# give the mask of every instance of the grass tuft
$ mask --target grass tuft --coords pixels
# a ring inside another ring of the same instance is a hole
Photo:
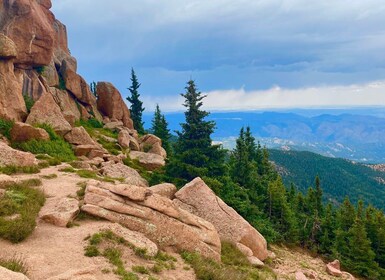
[[[22,241],[32,233],[36,225],[36,218],[45,201],[45,197],[42,191],[33,187],[41,184],[41,181],[37,179],[28,180],[21,183],[12,185],[6,188],[5,195],[0,200],[0,237],[1,237],[15,243]],[[6,218],[13,215],[19,215],[14,219],[8,219]]]
[[[0,167],[0,173],[7,174],[7,175],[18,174],[35,174],[40,172],[40,170],[39,166],[22,166],[10,165],[6,165],[8,166]]]
[[[28,271],[28,270],[27,266],[25,262],[21,257],[13,256],[12,257],[6,258],[0,258],[0,266],[4,267],[9,270],[26,275],[27,275]]]

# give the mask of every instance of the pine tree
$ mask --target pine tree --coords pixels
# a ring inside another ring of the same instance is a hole
[[[139,88],[141,84],[139,83],[136,75],[133,68],[131,70],[131,81],[132,83],[130,87],[128,88],[131,94],[131,95],[127,97],[127,100],[131,103],[130,110],[131,114],[131,118],[133,121],[134,127],[138,132],[140,134],[144,134],[144,129],[142,119],[142,114],[145,108],[143,108],[143,102],[139,100],[140,95],[138,91]]]
[[[318,175],[317,175],[315,179],[315,186],[316,184],[315,193],[315,204],[316,210],[317,210],[319,215],[322,216],[323,212],[323,207],[322,200],[323,192],[320,185],[320,179]]]
[[[193,179],[198,176],[219,177],[225,175],[224,156],[224,151],[217,145],[212,145],[211,135],[214,131],[215,126],[215,122],[205,120],[209,113],[201,109],[203,104],[202,101],[205,97],[202,93],[197,90],[194,81],[190,80],[187,84],[186,89],[186,93],[181,94],[185,99],[184,105],[187,109],[185,113],[186,122],[181,124],[182,131],[177,131],[178,137],[177,142],[174,147],[175,154],[167,166],[166,171],[169,176],[176,177],[182,179],[176,184],[184,183]]]
[[[332,205],[329,203],[326,208],[325,212],[325,216],[323,218],[321,225],[321,233],[320,244],[319,248],[320,252],[324,254],[328,254],[328,255],[332,253],[332,249],[333,241],[335,237],[334,231],[335,229],[335,217],[333,211]]]
[[[169,140],[171,137],[170,131],[168,128],[168,124],[166,120],[164,115],[162,114],[158,104],[157,103],[156,108],[152,122],[152,126],[151,130],[153,134],[159,137],[162,141],[162,145],[163,147],[166,151],[169,157],[171,154],[171,146]]]

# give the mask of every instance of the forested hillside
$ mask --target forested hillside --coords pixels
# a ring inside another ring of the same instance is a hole
[[[385,172],[378,171],[374,170],[366,165],[339,158],[331,158],[322,156],[314,153],[302,151],[292,151],[270,150],[270,160],[274,162],[286,185],[293,183],[297,186],[300,191],[304,191],[310,186],[314,184],[314,179],[317,175],[321,177],[325,200],[333,202],[337,202],[341,203],[347,195],[355,204],[360,198],[366,204],[372,204],[377,207],[385,209],[385,185],[383,179],[385,179]]]

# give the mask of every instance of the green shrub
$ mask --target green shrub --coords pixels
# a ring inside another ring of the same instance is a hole
[[[20,273],[26,275],[28,271],[25,261],[22,258],[15,256],[12,257],[6,258],[0,258],[0,266],[7,268],[9,270]]]
[[[100,255],[100,253],[98,249],[95,245],[88,245],[85,249],[85,256],[90,257],[95,257]]]
[[[148,269],[146,267],[142,266],[133,266],[132,269],[135,272],[142,274],[148,274],[150,273]]]
[[[77,121],[75,125],[78,126],[83,126],[85,128],[103,128],[103,123],[98,120],[94,118],[91,118],[87,120],[79,119],[81,120]]]
[[[9,240],[14,243],[22,241],[32,233],[36,225],[36,218],[41,208],[44,204],[45,200],[44,194],[39,189],[31,188],[31,186],[35,186],[42,182],[40,180],[29,180],[21,183],[12,185],[7,188],[4,196],[0,200],[0,237]],[[13,220],[6,219],[7,216],[15,215],[16,214],[21,215]]]
[[[26,106],[27,112],[30,113],[31,109],[33,106],[35,102],[32,97],[27,94],[23,94],[23,98]]]
[[[10,132],[14,124],[14,121],[7,120],[3,119],[0,119],[0,134],[4,135],[7,139],[10,139]]]
[[[53,128],[49,124],[43,123],[41,124],[36,124],[35,127],[41,128],[43,129],[49,134],[50,140],[60,140],[61,138],[61,137],[57,135]]]
[[[25,142],[14,144],[15,147],[24,151],[30,152],[34,154],[47,154],[59,160],[64,162],[68,162],[76,159],[76,158],[73,152],[70,144],[61,139],[54,140],[48,141],[33,139]]]
[[[33,68],[35,69],[33,70],[37,70],[36,71],[39,75],[43,75],[45,71],[45,68],[47,67],[43,66],[37,66]]]

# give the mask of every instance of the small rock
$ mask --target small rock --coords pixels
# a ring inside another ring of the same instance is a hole
[[[155,185],[151,187],[152,192],[159,195],[166,197],[170,199],[174,199],[175,195],[175,194],[177,191],[177,190],[176,186],[170,183],[164,183],[156,185]]]
[[[139,186],[148,187],[148,182],[140,176],[138,172],[134,169],[127,166],[121,163],[116,164],[112,162],[105,162],[107,163],[102,163],[101,174],[105,176],[108,176],[114,178],[124,178],[126,183],[129,184]]]
[[[316,272],[312,270],[305,270],[304,273],[307,278],[308,276],[308,279],[318,279],[318,276]]]
[[[118,128],[119,127],[123,126],[123,122],[119,121],[115,121],[117,122],[110,122],[105,124],[104,127],[105,129],[114,130]]]
[[[295,274],[295,279],[298,280],[308,280],[308,279],[302,271],[297,271]]]
[[[121,130],[118,135],[118,142],[121,147],[125,149],[129,148],[130,146],[130,136],[127,130]]]
[[[241,251],[245,256],[249,257],[252,257],[253,255],[253,253],[251,249],[244,245],[238,242],[237,241],[236,246],[240,252]]]
[[[146,250],[147,255],[151,256],[155,256],[158,252],[158,248],[157,245],[142,234],[138,232],[132,231],[127,228],[124,227],[117,223],[115,223],[104,227],[103,229],[108,230],[110,230],[115,234],[123,238],[131,244],[137,248]]]
[[[47,201],[40,213],[40,218],[45,221],[60,227],[67,227],[68,223],[73,221],[79,211],[79,203],[76,199],[72,198],[65,197],[63,198],[57,198],[47,199]]]
[[[333,262],[329,263],[326,265],[326,269],[327,273],[333,276],[340,277],[342,276],[342,273],[340,269],[340,264],[339,260],[334,260]]]
[[[262,267],[264,267],[264,263],[256,257],[254,256],[249,256],[251,257],[247,257],[247,258],[249,261],[251,265],[261,268]]]
[[[131,159],[135,159],[138,160],[139,164],[143,166],[146,170],[152,171],[160,168],[164,166],[165,166],[165,161],[163,157],[159,155],[150,153],[140,152],[136,151],[132,151],[129,155]]]

